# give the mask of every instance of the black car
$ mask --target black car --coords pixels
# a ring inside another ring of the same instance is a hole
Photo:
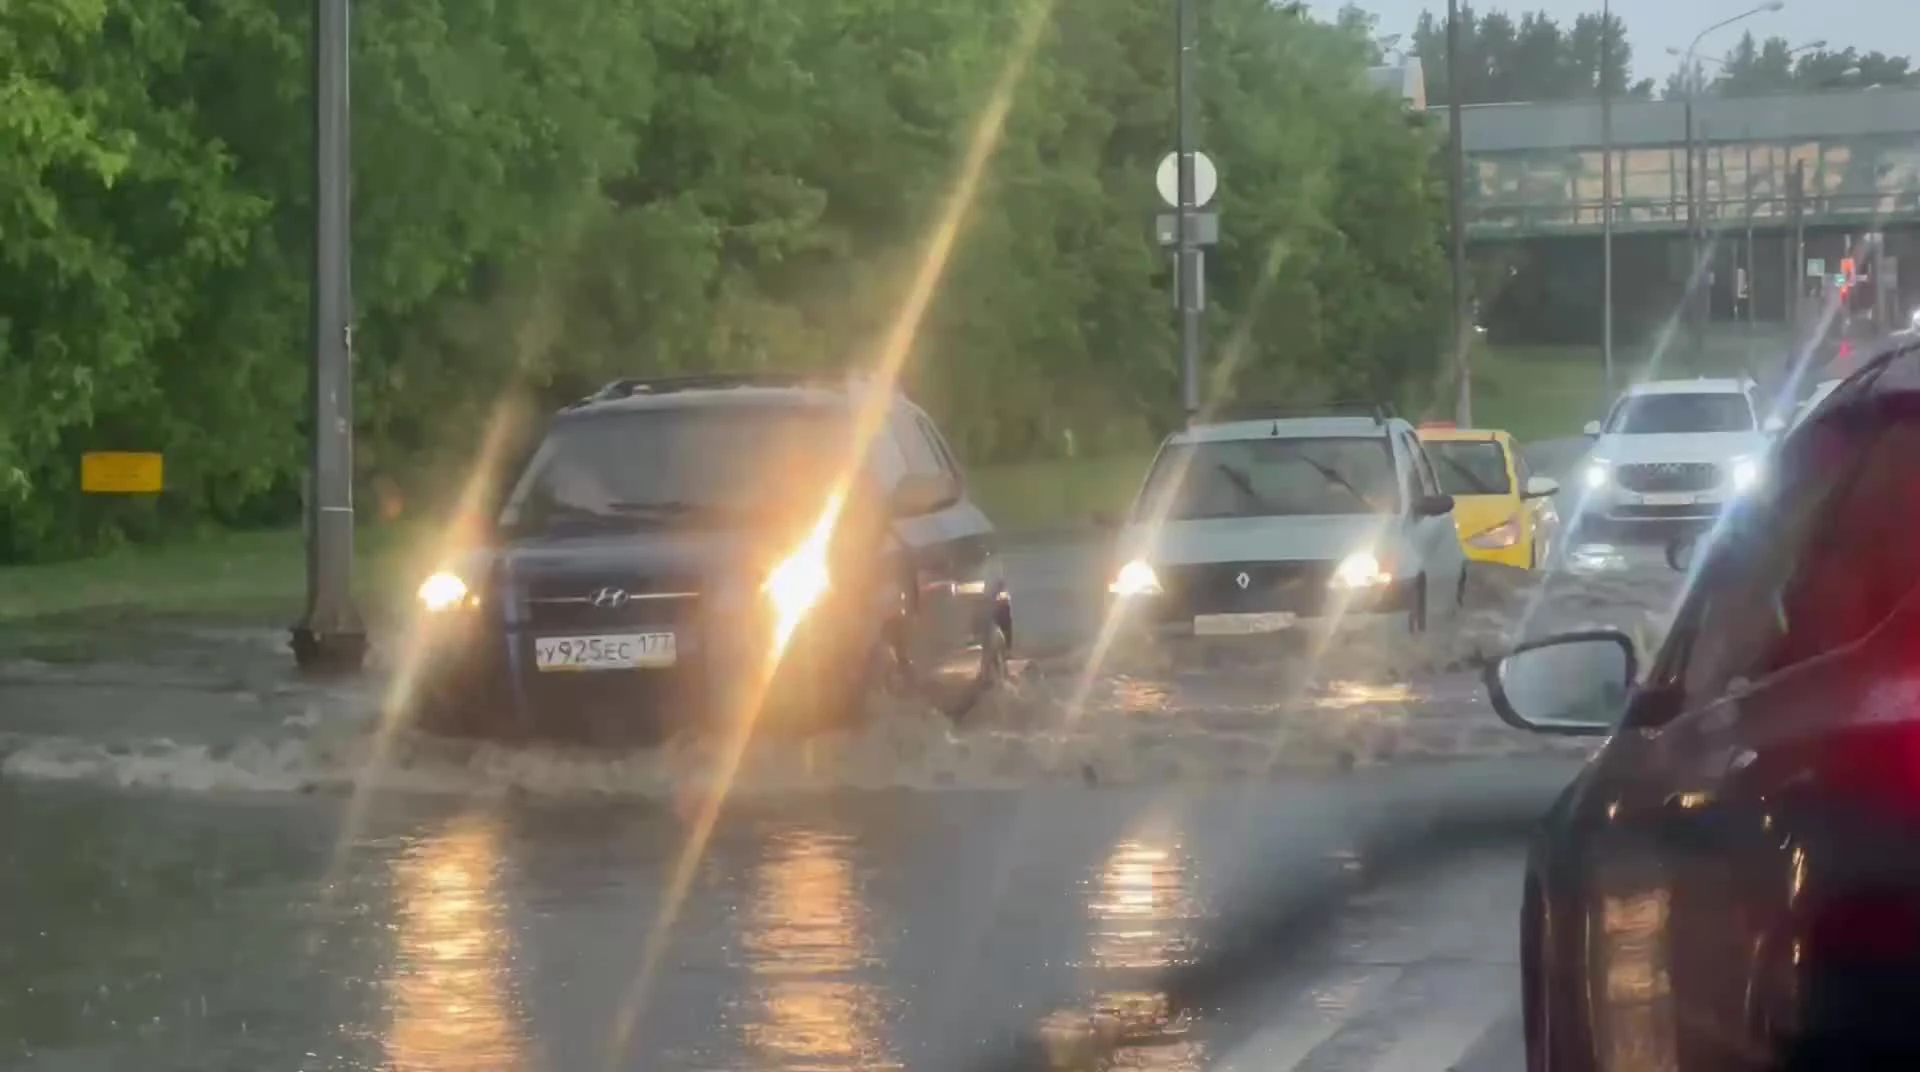
[[[426,727],[443,732],[538,735],[559,731],[652,738],[723,716],[756,715],[765,728],[845,724],[870,714],[881,692],[911,692],[958,717],[1001,679],[1012,634],[1012,610],[990,521],[970,497],[953,452],[924,411],[896,393],[876,394],[857,383],[742,375],[619,381],[557,413],[490,513],[477,547],[420,585],[420,668],[412,706]]]
[[[1671,631],[1642,677],[1628,637],[1605,629],[1533,641],[1488,668],[1487,682],[1495,708],[1508,723],[1540,732],[1608,737],[1600,752],[1550,810],[1527,867],[1521,925],[1523,1005],[1530,1070],[1920,1068],[1920,340],[1885,343],[1781,441],[1767,480],[1702,542]]]

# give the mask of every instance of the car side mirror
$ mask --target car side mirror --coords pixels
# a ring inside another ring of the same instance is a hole
[[[889,497],[888,503],[891,515],[897,518],[919,517],[944,509],[958,502],[961,496],[961,490],[957,482],[945,474],[909,474],[901,479]]]
[[[1778,416],[1770,416],[1763,423],[1763,431],[1769,434],[1777,434],[1787,428],[1786,420]]]
[[[1617,630],[1603,629],[1563,634],[1521,645],[1484,669],[1485,683],[1496,714],[1509,725],[1536,733],[1566,736],[1603,736],[1612,733],[1624,712],[1637,676],[1637,659],[1632,639]]]
[[[1443,494],[1421,496],[1413,503],[1413,513],[1416,518],[1438,517],[1449,514],[1454,510],[1455,503],[1454,496]]]
[[[1529,499],[1543,498],[1555,495],[1560,490],[1560,486],[1556,480],[1543,476],[1536,475],[1529,478],[1523,491],[1523,497]]]
[[[1676,572],[1687,572],[1693,563],[1700,536],[1696,532],[1673,537],[1665,545],[1664,552],[1666,561],[1670,568]]]
[[[1601,433],[1601,426],[1599,421],[1590,421],[1585,424],[1583,431],[1586,436],[1592,438],[1597,438]]]

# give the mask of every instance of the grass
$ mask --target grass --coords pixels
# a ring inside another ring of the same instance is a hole
[[[304,543],[298,530],[224,534],[159,548],[134,548],[87,560],[40,565],[0,567],[0,626],[77,617],[107,622],[119,617],[204,617],[290,624],[303,609],[305,586]],[[1014,532],[1088,525],[1096,511],[1122,511],[1129,503],[1144,472],[1147,456],[979,468],[970,474],[973,493],[1003,530]],[[430,532],[403,526],[366,526],[358,535],[356,577],[360,609],[376,622],[402,611],[419,578],[431,570],[434,550]]]
[[[127,549],[89,560],[0,568],[0,625],[30,620],[79,615],[109,619],[122,613],[142,617],[212,617],[291,623],[303,608],[305,586],[304,545],[298,530],[278,530],[228,534],[157,548]],[[362,530],[355,567],[362,606],[376,618],[393,607],[392,593],[410,591],[411,531],[384,527]]]
[[[1473,356],[1474,383],[1473,410],[1476,425],[1506,430],[1523,441],[1576,436],[1587,421],[1601,419],[1614,397],[1605,382],[1603,357],[1599,346],[1517,346],[1480,348]],[[1622,382],[1648,377],[1731,376],[1764,365],[1787,348],[1787,343],[1775,331],[1722,331],[1708,337],[1699,352],[1686,352],[1677,344],[1657,354],[1651,345],[1616,347],[1616,379]]]

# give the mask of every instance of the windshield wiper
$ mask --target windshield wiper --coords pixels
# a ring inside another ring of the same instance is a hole
[[[1372,502],[1338,471],[1303,454],[1298,459],[1317,471],[1330,484],[1341,487],[1370,511],[1374,509]]]
[[[1240,491],[1253,502],[1263,507],[1268,505],[1263,498],[1253,486],[1250,478],[1247,474],[1225,463],[1215,463],[1215,467]]]
[[[1461,476],[1473,490],[1473,494],[1494,494],[1493,489],[1487,484],[1479,479],[1478,475],[1457,460],[1444,454],[1439,454],[1439,458],[1447,467]]]

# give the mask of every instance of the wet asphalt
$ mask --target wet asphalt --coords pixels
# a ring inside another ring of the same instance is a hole
[[[0,770],[0,1067],[27,1070],[656,1070],[973,1069],[1044,1044],[1066,1067],[1087,1066],[1092,1024],[1126,1020],[1120,1063],[1150,1069],[1500,1069],[1520,1067],[1515,958],[1522,850],[1532,822],[1577,768],[1578,756],[1505,751],[1213,779],[1190,763],[1175,777],[1028,779],[981,788],[962,776],[935,790],[826,784],[732,800],[697,854],[698,822],[673,794],[610,797],[402,790],[351,796],[213,776],[156,784],[128,774],[144,764],[210,763],[222,735],[277,708],[272,665],[253,655],[215,657],[214,674],[143,677],[122,665],[0,673],[7,751],[55,734],[137,742],[81,773],[15,763]],[[1038,646],[1074,647],[1098,620],[1104,551],[1082,542],[1026,545],[1011,552],[1022,629]],[[1247,921],[1294,902],[1319,915],[1275,947],[1254,977],[1195,1021],[1140,1027],[1168,976],[1250,941]],[[1428,838],[1422,859],[1375,887],[1341,886],[1383,832],[1452,817],[1477,818],[1479,836]],[[1492,717],[1461,691],[1447,723]],[[1178,689],[1157,713],[1180,716]]]

